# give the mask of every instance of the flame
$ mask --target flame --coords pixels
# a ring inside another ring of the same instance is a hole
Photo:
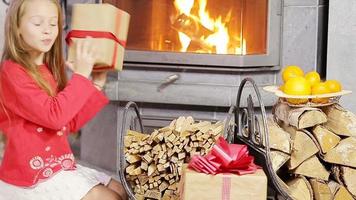
[[[206,8],[207,4],[207,0],[198,0],[199,7],[198,12],[198,16],[191,15],[191,11],[195,3],[195,0],[175,0],[174,4],[179,13],[183,13],[188,16],[198,19],[200,24],[211,31],[213,32],[205,38],[203,36],[198,39],[204,43],[204,44],[215,48],[215,52],[218,54],[226,54],[230,53],[242,55],[246,55],[246,39],[237,38],[232,41],[240,41],[239,44],[230,44],[232,43],[226,23],[222,19],[222,15],[215,18],[210,17],[209,13]],[[192,37],[184,33],[179,31],[178,34],[180,42],[182,47],[180,50],[182,52],[186,52],[192,40]],[[230,45],[239,46],[228,49]],[[228,14],[230,17],[231,11]]]
[[[175,0],[174,3],[175,7],[182,13],[187,14],[185,15],[189,16],[192,8],[194,4],[194,0]],[[179,32],[179,39],[181,43],[182,48],[179,50],[182,52],[186,52],[189,45],[191,41],[190,37],[185,34],[181,32]]]
[[[185,34],[181,32],[179,32],[179,37],[182,47],[180,51],[182,52],[186,52],[188,48],[191,41],[190,37]]]

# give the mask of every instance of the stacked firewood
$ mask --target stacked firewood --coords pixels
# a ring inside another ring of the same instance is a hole
[[[275,106],[273,119],[269,119],[268,123],[270,146],[272,150],[271,155],[273,168],[281,178],[280,182],[293,198],[299,200],[310,200],[314,199],[321,200],[344,200],[355,199],[356,195],[356,116],[352,113],[346,110],[337,104],[324,107],[315,108],[305,107],[295,108],[283,103],[280,103]]]
[[[217,139],[223,131],[223,122],[212,123],[207,121],[195,122],[192,117],[181,117],[171,122],[169,126],[161,128],[148,135],[129,130],[124,139],[125,149],[125,158],[128,164],[126,168],[126,178],[129,182],[138,200],[149,199],[157,199],[168,200],[179,199],[177,188],[180,178],[183,164],[189,161],[192,156],[197,154],[204,155],[211,149]]]

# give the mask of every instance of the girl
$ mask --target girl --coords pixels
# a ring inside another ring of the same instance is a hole
[[[103,173],[76,164],[72,152],[65,136],[79,129],[109,102],[101,91],[106,81],[106,73],[92,73],[96,53],[90,38],[77,43],[77,57],[74,63],[68,65],[74,71],[71,78],[67,83],[62,55],[61,10],[57,0],[12,0],[7,12],[7,17],[5,23],[5,43],[3,51],[0,73],[1,98],[0,121],[0,127],[7,139],[4,156],[0,169],[0,199],[19,199],[23,200],[30,199],[64,199],[68,200],[117,199],[127,199],[126,194],[121,185]],[[91,74],[93,79],[88,80]]]

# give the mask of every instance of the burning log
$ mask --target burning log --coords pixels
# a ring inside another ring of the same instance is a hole
[[[205,39],[207,39],[210,35],[214,34],[214,31],[210,30],[204,26],[202,24],[198,18],[194,16],[190,15],[189,16],[183,13],[184,14],[181,14],[173,21],[172,26],[177,32],[179,32],[183,33],[188,36],[191,40],[187,49],[187,51],[206,53],[216,53],[216,47],[213,45],[208,43]]]
[[[216,51],[215,46],[210,45],[202,40],[192,40],[189,44],[187,51],[191,52],[202,53],[216,53]]]
[[[214,33],[214,32],[210,30],[203,26],[198,18],[191,15],[187,15],[183,13],[182,13],[173,21],[172,26],[174,29],[185,34],[191,38],[192,40],[197,41],[201,40],[202,38],[206,38],[210,35]]]
[[[209,151],[214,144],[217,138],[222,134],[223,128],[223,122],[218,122],[214,124],[206,121],[195,123],[193,117],[179,117],[168,126],[154,131],[151,135],[148,135],[129,130],[125,138],[125,158],[128,164],[125,171],[127,179],[130,183],[138,199],[178,199],[177,184],[180,179],[182,165],[191,158],[194,154],[204,155]]]

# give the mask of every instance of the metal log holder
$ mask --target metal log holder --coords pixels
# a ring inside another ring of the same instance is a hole
[[[229,112],[231,118],[234,113],[235,127],[232,139],[232,143],[240,143],[242,142],[248,145],[253,151],[255,157],[260,158],[262,157],[263,161],[257,164],[262,165],[264,170],[268,177],[269,185],[273,187],[278,193],[279,197],[286,199],[292,199],[286,188],[281,184],[280,179],[272,167],[272,163],[270,151],[269,139],[268,135],[267,118],[265,107],[261,97],[261,95],[257,86],[253,79],[249,78],[244,78],[241,83],[237,95],[236,103],[236,107],[232,106]],[[254,93],[255,94],[247,94],[247,107],[242,107],[242,95],[245,88],[247,88],[247,83],[251,83]],[[254,101],[258,103],[258,105],[254,105]],[[224,135],[230,135],[232,134],[226,133]],[[232,122],[225,122],[228,123]]]
[[[116,173],[118,174],[121,182],[123,186],[127,193],[130,200],[136,200],[134,193],[129,183],[126,179],[125,174],[125,170],[127,166],[124,150],[125,146],[124,145],[124,138],[126,134],[128,129],[136,131],[144,134],[144,127],[142,122],[142,118],[139,112],[139,109],[136,103],[131,101],[127,103],[124,109],[123,113],[122,118],[118,117],[118,124],[121,124],[117,131],[118,146],[117,155],[118,156],[117,169]],[[235,124],[234,121],[231,121],[235,107],[232,105],[225,120],[224,137],[228,139],[228,141],[232,141]],[[120,116],[121,111],[117,111],[118,116]]]
[[[126,163],[124,149],[125,148],[124,143],[124,136],[125,136],[128,129],[137,131],[141,133],[144,133],[144,128],[137,104],[133,102],[128,102],[125,107],[124,110],[123,114],[122,121],[121,121],[119,116],[118,118],[118,124],[121,124],[121,129],[118,130],[118,150],[117,155],[119,159],[118,158],[117,169],[117,173],[119,176],[122,184],[127,193],[130,200],[136,200],[134,193],[131,187],[127,181],[125,175],[125,170],[127,165]],[[118,109],[118,116],[120,113]]]
[[[257,158],[262,158],[258,164],[261,164],[268,178],[269,184],[271,186],[278,192],[279,198],[286,199],[292,199],[287,190],[280,182],[280,179],[272,167],[272,163],[270,155],[269,139],[268,135],[267,118],[265,107],[258,88],[253,79],[249,78],[245,78],[241,83],[237,95],[236,106],[231,106],[225,119],[224,136],[230,143],[244,143],[249,146],[253,154]],[[126,163],[124,151],[124,136],[126,135],[127,129],[134,130],[143,133],[144,128],[138,106],[133,102],[128,102],[125,107],[123,114],[122,121],[119,119],[118,124],[121,124],[121,129],[118,130],[118,141],[119,139],[117,172],[124,187],[128,194],[129,199],[136,200],[134,193],[125,176]],[[241,107],[242,95],[247,83],[251,84],[255,94],[247,94],[247,107]],[[258,106],[254,105],[255,100],[254,97],[257,98]]]

